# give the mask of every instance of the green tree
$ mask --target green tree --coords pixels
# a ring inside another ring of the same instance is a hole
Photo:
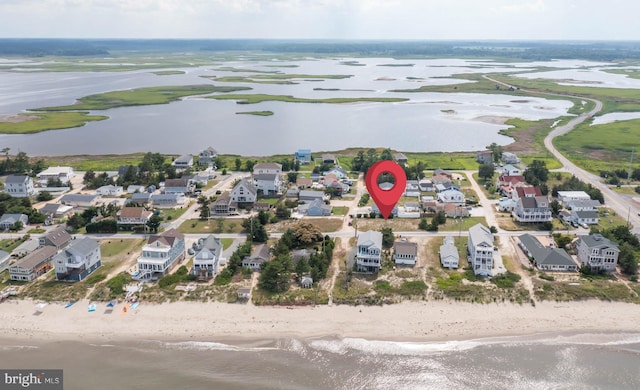
[[[36,197],[36,199],[39,203],[40,202],[48,201],[53,199],[53,197],[50,192],[46,191],[40,191]]]
[[[557,216],[559,214],[561,207],[560,203],[555,199],[550,202],[550,206],[552,213],[553,216]]]
[[[288,172],[287,174],[287,178],[289,183],[296,183],[297,178],[298,174],[297,172]]]
[[[383,249],[389,249],[393,246],[395,239],[394,234],[391,227],[383,227],[380,231],[382,234],[382,245]]]
[[[242,167],[242,162],[240,158],[236,158],[234,162],[235,164],[235,169],[236,171],[240,171]]]
[[[629,243],[625,242],[620,246],[620,251],[618,261],[620,265],[622,272],[628,275],[635,275],[638,270],[638,264],[633,247]]]
[[[199,196],[197,201],[200,206],[199,208],[200,212],[199,217],[200,220],[207,220],[210,216],[210,209],[209,207],[210,199],[206,197],[201,195],[202,196]]]
[[[289,287],[289,283],[291,275],[288,265],[290,264],[290,258],[288,254],[286,255],[280,256],[269,262],[263,263],[263,266],[259,280],[259,287],[270,292],[275,292],[275,293],[287,291]]]
[[[249,217],[251,218],[244,219],[242,223],[243,228],[247,231],[248,235],[253,242],[266,242],[268,239],[268,235],[264,226],[260,222],[257,218]]]
[[[295,267],[295,272],[297,276],[298,279],[305,275],[306,274],[310,271],[310,267],[306,258],[300,258],[298,262]]]
[[[432,223],[434,223],[438,225],[444,225],[446,222],[447,217],[444,211],[438,211],[434,217]]]
[[[485,181],[493,177],[495,172],[495,168],[493,164],[491,163],[487,163],[485,164],[481,164],[479,167],[479,177],[484,179]]]
[[[157,233],[158,230],[161,224],[162,220],[159,215],[158,215],[154,213],[149,219],[146,224],[153,233]]]
[[[524,172],[523,175],[526,181],[530,184],[535,185],[539,185],[547,181],[549,172],[544,161],[540,160],[533,160]]]
[[[419,229],[424,230],[428,230],[429,223],[427,219],[428,218],[422,217],[420,220],[418,227]]]

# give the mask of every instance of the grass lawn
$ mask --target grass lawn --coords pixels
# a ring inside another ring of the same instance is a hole
[[[487,226],[486,218],[482,217],[469,217],[467,218],[456,219],[448,218],[445,224],[438,227],[438,231],[451,231],[453,232],[461,230],[466,232],[469,228],[479,223]]]
[[[348,209],[348,207],[344,206],[335,206],[337,207],[333,207],[332,210],[333,215],[340,216],[344,215],[347,213]]]
[[[160,209],[160,215],[159,215],[165,222],[167,221],[171,221],[176,219],[183,215],[188,209],[189,204],[185,205],[181,208],[173,209],[169,208],[165,209]]]
[[[223,221],[222,230],[220,230],[217,219],[212,219],[208,221],[203,221],[195,219],[188,220],[182,223],[177,229],[182,233],[189,234],[193,233],[197,234],[206,233],[239,233],[243,232],[242,223],[242,219],[230,219],[220,218]]]
[[[369,219],[371,218],[359,218],[357,221],[357,227],[359,232],[370,230],[380,231],[381,228],[390,227],[394,232],[399,231],[418,231],[419,219],[412,219],[396,218],[385,220],[381,218]]]
[[[623,194],[636,196],[640,196],[640,194],[635,191],[635,187],[623,186],[625,187],[610,186],[611,190],[615,191],[615,192]]]
[[[222,238],[220,239],[223,246],[223,250],[225,250],[231,246],[234,240],[235,239],[229,238]]]
[[[613,210],[605,207],[600,207],[598,211],[599,222],[597,226],[602,229],[607,229],[618,226],[627,224],[626,216],[620,216],[616,214]]]
[[[481,179],[478,175],[478,173],[473,173],[472,175],[481,188],[481,189],[485,195],[488,199],[499,199],[500,195],[499,194],[495,192],[495,175],[494,176],[494,177],[487,180],[483,179],[484,178]],[[492,190],[490,193],[485,187],[485,183],[488,183],[486,182],[493,183],[494,185],[492,188],[491,186]]]
[[[15,239],[4,239],[0,240],[0,250],[3,250],[10,253],[11,252],[26,240],[24,235],[23,237]]]
[[[112,171],[116,171],[119,166],[127,165],[132,165],[136,166],[142,162],[144,154],[138,153],[133,154],[94,155],[60,156],[43,157],[44,162],[48,165],[72,166],[77,171],[86,171],[91,170],[95,172]]]
[[[130,239],[118,239],[104,240],[100,242],[100,246],[101,254],[102,258],[108,258],[117,256],[125,254],[136,251],[144,244],[145,240],[141,238],[139,239]]]
[[[108,119],[108,116],[90,115],[88,112],[81,111],[75,112],[24,113],[14,116],[15,120],[9,121],[0,121],[0,133],[5,134],[28,134],[51,130],[71,128],[83,126],[88,122]]]

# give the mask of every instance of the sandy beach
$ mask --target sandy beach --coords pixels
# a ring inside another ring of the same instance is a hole
[[[477,304],[453,302],[408,302],[387,306],[377,306],[263,307],[257,307],[239,304],[178,302],[159,305],[141,304],[139,308],[122,315],[119,304],[109,315],[104,304],[100,304],[94,313],[87,312],[88,302],[82,301],[69,308],[64,308],[62,304],[49,304],[38,314],[33,301],[8,301],[0,305],[0,338],[18,340],[122,340],[141,339],[180,340],[263,339],[288,337],[305,338],[332,337],[355,337],[373,340],[426,341],[465,340],[487,337],[525,335],[550,332],[592,331],[615,332],[637,332],[640,321],[640,311],[638,305],[597,301],[579,302],[543,302],[536,305],[494,304]]]

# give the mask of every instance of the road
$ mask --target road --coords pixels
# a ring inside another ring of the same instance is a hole
[[[567,124],[558,127],[551,131],[544,140],[544,145],[563,165],[563,170],[575,176],[584,182],[590,184],[601,191],[604,197],[606,206],[612,209],[620,216],[627,219],[629,223],[633,226],[633,232],[637,234],[640,233],[640,219],[638,216],[639,208],[622,195],[615,192],[607,185],[601,181],[600,177],[578,167],[570,161],[555,148],[553,144],[553,139],[558,136],[564,135],[586,120],[592,117],[601,111],[603,106],[602,102],[595,99],[576,96],[541,92],[521,89],[521,91],[539,95],[548,95],[580,99],[593,102],[595,106],[591,111],[582,114],[571,120]],[[489,77],[485,75],[484,78],[504,86],[511,87],[510,85]]]

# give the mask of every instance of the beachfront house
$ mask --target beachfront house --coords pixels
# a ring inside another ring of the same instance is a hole
[[[191,273],[201,281],[205,281],[214,277],[217,273],[223,246],[220,239],[217,238],[212,235],[210,235],[205,238],[201,238],[194,246],[196,252],[193,258],[193,264]]]
[[[231,192],[231,201],[236,202],[238,205],[243,204],[248,204],[252,205],[256,202],[257,198],[257,190],[253,182],[254,181],[247,178],[242,178],[234,187]]]
[[[617,244],[599,234],[592,234],[594,235],[581,236],[576,243],[578,258],[582,266],[588,267],[593,271],[602,271],[611,272],[615,271],[620,251]]]
[[[39,247],[50,246],[55,247],[58,251],[68,246],[72,240],[72,236],[68,233],[64,227],[59,227],[43,235],[39,239]]]
[[[100,245],[97,240],[89,238],[75,241],[72,245],[56,254],[53,259],[54,266],[57,280],[74,281],[80,281],[84,279],[101,266],[101,254]]]
[[[19,228],[24,228],[28,223],[28,216],[24,214],[3,214],[0,218],[0,230],[6,231],[20,226],[20,224],[23,225]]]
[[[203,166],[215,166],[215,161],[217,157],[217,151],[213,148],[209,146],[207,149],[205,149],[199,153],[198,158],[198,165]]]
[[[487,227],[481,224],[477,224],[469,229],[468,234],[467,254],[469,263],[473,270],[475,275],[490,276],[492,275],[493,263],[494,247],[493,243],[494,239],[493,235]]]
[[[142,249],[141,255],[137,260],[137,264],[139,272],[139,278],[142,280],[157,280],[167,275],[173,266],[181,261],[185,258],[185,236],[173,228],[160,234],[152,235]]]
[[[394,242],[393,249],[393,259],[396,265],[409,265],[413,266],[416,264],[418,251],[418,247],[417,243],[404,240]]]
[[[9,267],[10,280],[19,281],[31,281],[44,274],[49,271],[52,267],[51,261],[57,252],[56,248],[51,246],[45,246],[30,253]]]
[[[123,207],[117,214],[117,225],[119,229],[125,230],[129,230],[135,227],[145,227],[147,223],[153,214],[153,212],[146,209],[142,207]]]
[[[536,237],[529,234],[524,234],[519,237],[519,245],[526,256],[530,258],[537,268],[544,271],[567,272],[574,272],[578,270],[578,265],[564,249],[558,248],[548,248],[542,245]]]
[[[278,163],[267,162],[265,163],[261,163],[254,165],[253,170],[253,175],[266,174],[278,174],[278,175],[282,174],[282,165]]]
[[[312,159],[311,150],[309,149],[300,149],[294,153],[294,159],[297,161],[301,164],[307,164],[311,163]]]
[[[361,232],[358,236],[356,254],[356,268],[358,272],[375,273],[379,272],[381,265],[382,239],[382,233],[378,231],[374,231],[370,230],[370,231]]]
[[[5,186],[5,192],[13,197],[30,197],[35,195],[35,192],[33,180],[31,177],[24,175],[18,176],[14,175],[10,175],[6,177]]]
[[[252,252],[249,256],[245,257],[242,261],[242,268],[248,268],[254,271],[260,271],[262,264],[270,260],[269,247],[265,244],[260,244],[253,247]]]
[[[442,267],[450,269],[457,269],[459,266],[459,254],[458,250],[455,245],[454,239],[451,235],[444,238],[443,243],[440,247],[439,251],[439,255]]]

